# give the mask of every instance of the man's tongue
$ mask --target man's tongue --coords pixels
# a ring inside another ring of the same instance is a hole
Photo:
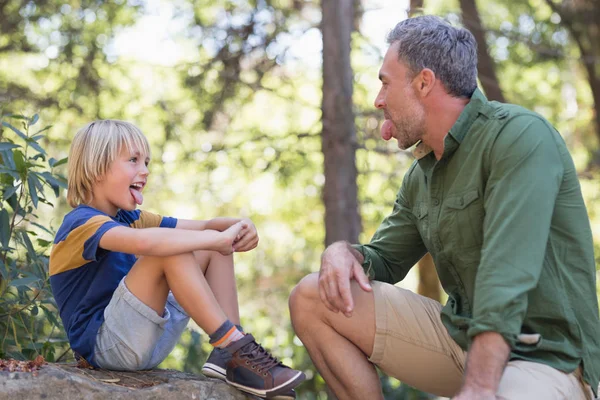
[[[393,133],[396,129],[395,126],[391,120],[387,119],[386,119],[381,128],[381,136],[384,140],[388,141],[389,140],[393,137]]]
[[[135,201],[137,205],[141,205],[143,201],[143,196],[141,192],[133,188],[130,188],[130,192]]]

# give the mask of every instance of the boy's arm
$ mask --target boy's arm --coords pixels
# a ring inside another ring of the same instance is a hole
[[[236,252],[245,252],[253,249],[258,245],[259,239],[255,225],[249,218],[242,218],[218,217],[208,220],[192,220],[178,219],[177,222],[176,229],[182,229],[198,231],[209,230],[220,231],[224,231],[235,224],[241,222],[246,226],[239,234],[239,238],[235,240],[234,247]]]
[[[243,220],[239,218],[219,217],[208,220],[194,220],[178,219],[177,222],[176,229],[197,230],[205,230],[207,229],[219,231],[223,231],[227,229],[231,226]]]
[[[247,227],[246,223],[238,222],[222,232],[211,230],[205,230],[201,231],[163,228],[152,228],[138,229],[121,226],[112,228],[105,233],[100,240],[99,247],[107,250],[145,256],[170,256],[198,250],[214,250],[226,255],[230,254],[234,251],[233,244],[241,230]]]

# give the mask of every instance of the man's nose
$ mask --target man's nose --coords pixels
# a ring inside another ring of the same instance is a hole
[[[379,92],[375,99],[374,104],[375,107],[379,109],[385,108],[385,102],[384,97],[381,92]]]

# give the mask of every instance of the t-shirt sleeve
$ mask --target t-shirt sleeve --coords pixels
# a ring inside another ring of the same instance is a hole
[[[166,217],[150,212],[143,210],[135,210],[134,213],[133,220],[130,224],[131,227],[139,229],[142,228],[152,228],[156,227],[169,228],[175,228],[177,224],[177,219],[170,217]]]
[[[50,276],[80,267],[91,261],[96,261],[103,252],[99,247],[100,238],[109,230],[120,225],[105,215],[96,215],[87,219],[83,222],[77,221],[72,224],[71,229],[55,241],[50,258]]]

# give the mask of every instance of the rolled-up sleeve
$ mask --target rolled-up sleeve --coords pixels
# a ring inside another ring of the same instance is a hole
[[[554,130],[542,120],[535,116],[523,115],[509,121],[499,135],[491,150],[489,176],[484,193],[485,216],[483,225],[484,235],[480,262],[475,283],[473,315],[467,334],[470,341],[481,332],[492,331],[500,333],[509,344],[514,348],[528,305],[528,292],[537,286],[543,265],[555,202],[563,178],[564,168],[557,141],[562,140]]]
[[[426,253],[425,245],[415,224],[410,209],[407,205],[404,195],[406,180],[411,178],[408,173],[396,199],[392,213],[385,218],[375,233],[369,244],[352,246],[364,255],[363,267],[369,278],[390,283],[395,283],[401,281],[418,260]]]

